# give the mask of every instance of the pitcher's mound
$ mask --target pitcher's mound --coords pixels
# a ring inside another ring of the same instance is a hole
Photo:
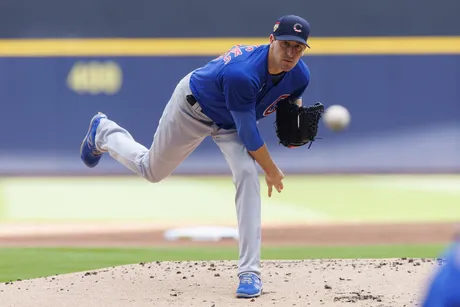
[[[438,261],[430,259],[376,259],[372,260],[314,260],[292,261],[263,261],[262,266],[262,277],[264,284],[263,296],[253,299],[238,299],[234,297],[238,281],[236,261],[190,262],[154,262],[109,268],[88,272],[82,272],[0,284],[0,301],[2,307],[42,306],[51,307],[77,307],[174,306],[354,306],[420,306],[420,301],[426,284],[432,273],[438,266]]]

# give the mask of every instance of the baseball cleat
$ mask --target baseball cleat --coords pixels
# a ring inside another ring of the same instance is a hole
[[[101,119],[107,119],[106,115],[100,112],[91,119],[88,131],[85,137],[82,142],[80,149],[81,158],[85,165],[91,168],[95,167],[99,162],[103,153],[103,152],[97,149],[95,142],[96,130],[100,123]]]
[[[257,297],[261,295],[262,289],[262,282],[260,278],[254,273],[244,273],[239,276],[240,280],[239,286],[236,292],[237,299],[238,298],[248,298]]]

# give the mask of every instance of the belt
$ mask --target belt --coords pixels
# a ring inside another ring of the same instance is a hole
[[[191,105],[194,110],[198,112],[202,112],[201,106],[198,104],[196,99],[193,95],[189,94],[191,95],[187,95],[186,98],[187,102]]]

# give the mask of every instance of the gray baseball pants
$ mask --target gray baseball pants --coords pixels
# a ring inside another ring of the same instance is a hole
[[[165,108],[154,136],[152,145],[148,148],[136,142],[130,133],[110,119],[103,119],[97,129],[96,138],[96,145],[102,151],[107,152],[116,160],[134,172],[151,182],[159,182],[169,176],[198,146],[206,137],[211,136],[223,154],[231,170],[236,191],[236,208],[239,236],[239,266],[238,273],[249,272],[254,272],[260,276],[261,219],[261,208],[260,185],[256,164],[239,138],[235,130],[226,130],[220,129],[202,112],[198,102],[192,107],[186,100],[186,95],[191,94],[189,83],[191,73],[188,73],[177,85],[170,99]]]

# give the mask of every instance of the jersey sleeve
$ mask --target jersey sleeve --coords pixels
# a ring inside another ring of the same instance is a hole
[[[254,151],[263,146],[264,142],[261,137],[257,126],[256,113],[255,109],[256,105],[257,82],[249,77],[246,73],[230,70],[223,75],[223,90],[227,107],[233,117],[238,135],[245,146],[250,151]]]
[[[223,75],[223,90],[226,101],[227,108],[231,111],[246,111],[252,108],[256,109],[255,108],[257,91],[257,82],[246,73],[244,72],[233,69],[228,69]]]
[[[302,94],[303,95],[305,91],[308,86],[308,83],[294,91],[291,96],[292,100],[296,100],[302,98]]]
[[[303,65],[301,67],[303,77],[302,80],[301,85],[292,93],[291,98],[294,100],[298,100],[296,99],[302,98],[302,96],[307,88],[310,82],[310,72],[307,66],[302,62]]]
[[[239,137],[245,146],[249,151],[255,151],[264,145],[264,142],[260,135],[257,125],[255,109],[251,109],[247,111],[230,111],[234,120],[237,132]]]

